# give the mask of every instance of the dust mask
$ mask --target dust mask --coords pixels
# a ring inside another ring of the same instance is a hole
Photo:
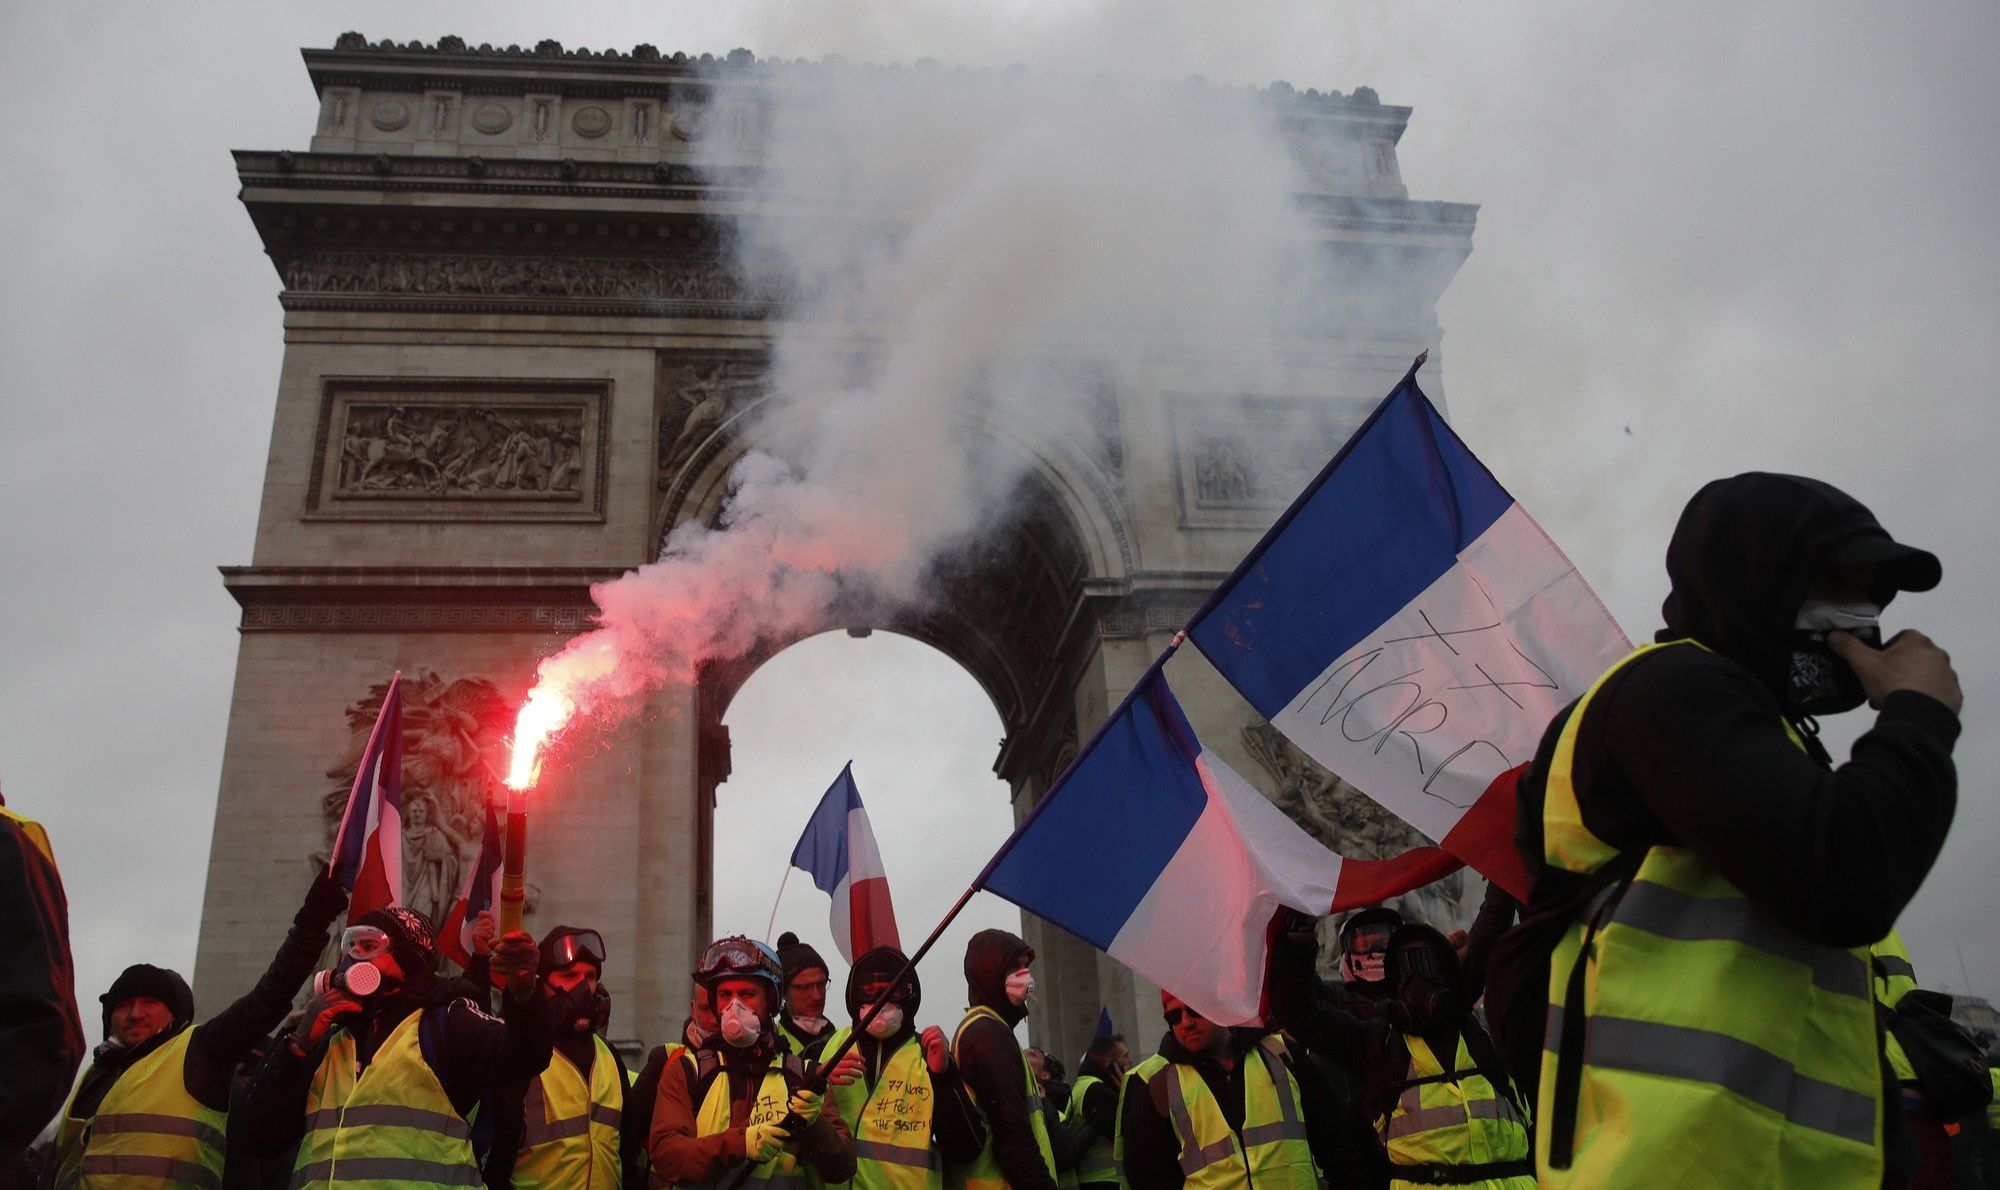
[[[1024,968],[1008,975],[1005,982],[1005,991],[1010,1002],[1017,1007],[1025,1007],[1034,993],[1035,983],[1032,972]]]
[[[728,1003],[719,1014],[720,1031],[726,1043],[737,1048],[749,1048],[757,1042],[762,1029],[759,1015],[739,999]]]
[[[904,1012],[900,1006],[892,1003],[883,1006],[868,1023],[866,1031],[869,1035],[878,1039],[885,1039],[894,1035],[901,1030],[905,1019]]]

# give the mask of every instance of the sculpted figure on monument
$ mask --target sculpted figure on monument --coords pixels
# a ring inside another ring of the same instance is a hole
[[[1432,842],[1354,787],[1326,770],[1270,724],[1260,721],[1241,730],[1244,746],[1271,777],[1272,799],[1294,821],[1330,849],[1343,856],[1362,859],[1387,858]],[[1478,909],[1477,898],[1469,898],[1465,872],[1461,872],[1398,899],[1394,904],[1410,920],[1421,920],[1447,931],[1468,925]],[[1324,975],[1333,976],[1339,953],[1333,916],[1321,920]]]
[[[763,366],[747,361],[720,361],[707,365],[683,364],[668,371],[664,384],[680,406],[664,412],[660,429],[660,476],[663,485],[725,419],[731,411],[756,399],[762,392]]]
[[[576,499],[581,490],[583,410],[574,406],[514,406],[496,408],[441,404],[349,405],[340,449],[337,497],[393,496],[448,497],[511,495]]]

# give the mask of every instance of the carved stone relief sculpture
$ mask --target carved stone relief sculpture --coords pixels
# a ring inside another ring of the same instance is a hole
[[[347,404],[340,439],[339,472],[333,494],[342,498],[414,497],[502,497],[574,501],[580,500],[585,410],[582,405],[481,407],[458,404],[357,404]]]
[[[283,269],[288,294],[366,294],[446,296],[543,297],[733,303],[781,301],[787,295],[772,287],[750,287],[725,265],[716,261],[638,260],[439,254],[399,254],[348,252],[306,252],[287,261]]]
[[[492,681],[475,677],[446,680],[433,671],[421,670],[403,680],[404,717],[402,783],[403,902],[441,924],[454,901],[464,875],[477,861],[487,804],[504,802],[505,793],[495,766],[504,764],[513,711]],[[320,798],[324,843],[309,859],[317,869],[326,866],[369,735],[388,689],[384,681],[346,709],[351,736],[344,754],[325,774],[333,782]],[[540,890],[530,886],[526,911],[533,913]]]
[[[661,389],[668,396],[659,427],[659,485],[663,491],[683,465],[734,409],[741,408],[762,394],[764,365],[749,360],[714,360],[668,366],[661,378]]]

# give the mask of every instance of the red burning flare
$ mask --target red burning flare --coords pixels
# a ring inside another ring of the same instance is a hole
[[[510,767],[505,783],[509,788],[518,792],[532,788],[539,778],[543,748],[549,739],[569,721],[577,709],[574,700],[549,686],[541,685],[532,690],[517,716]]]

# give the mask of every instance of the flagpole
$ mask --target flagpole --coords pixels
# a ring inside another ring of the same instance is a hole
[[[792,866],[788,863],[778,891],[764,937],[767,944],[772,937],[772,932],[775,928],[775,920],[789,877]]]

